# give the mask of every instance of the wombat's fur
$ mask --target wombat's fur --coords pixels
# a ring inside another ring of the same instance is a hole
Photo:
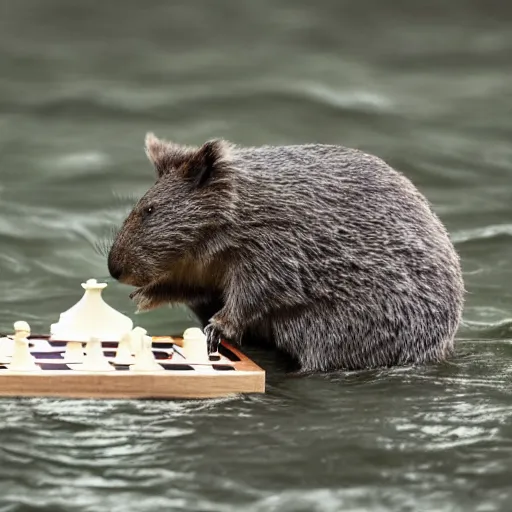
[[[247,337],[270,341],[297,361],[304,372],[367,368],[442,361],[452,352],[455,334],[461,318],[464,290],[459,260],[446,231],[426,201],[410,181],[376,157],[352,149],[326,145],[242,148],[215,139],[196,149],[162,141],[148,133],[145,149],[157,172],[157,180],[131,212],[117,236],[109,254],[109,271],[114,278],[139,288],[132,295],[142,311],[168,302],[189,304],[205,324],[212,351],[220,335],[235,342]]]

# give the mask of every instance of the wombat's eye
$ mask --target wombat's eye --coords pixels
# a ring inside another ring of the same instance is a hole
[[[152,206],[148,206],[143,209],[143,218],[147,218],[149,216],[154,212],[154,207]]]

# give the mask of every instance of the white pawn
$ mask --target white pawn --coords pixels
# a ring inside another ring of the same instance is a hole
[[[209,357],[207,347],[207,340],[205,335],[201,329],[193,327],[185,330],[183,336],[183,352],[186,360],[193,362],[209,362]]]
[[[7,337],[2,337],[0,340],[0,364],[9,362],[13,354],[14,344],[13,340]]]
[[[14,324],[14,347],[11,362],[9,368],[10,371],[28,372],[35,371],[39,371],[42,369],[35,363],[35,359],[30,352],[29,346],[29,342],[27,338],[30,334],[30,327],[28,323],[23,321],[19,321]]]
[[[144,337],[149,332],[141,327],[135,327],[130,333],[130,341],[131,353],[134,355],[138,354],[143,348],[143,341]]]
[[[138,353],[142,350],[142,341],[143,337],[148,333],[144,328],[140,327],[135,327],[130,333],[130,346],[131,354],[135,356]]]
[[[82,363],[84,360],[84,352],[82,343],[80,342],[71,341],[66,344],[66,348],[64,356],[64,361],[67,363]]]
[[[101,340],[91,336],[86,346],[86,355],[82,364],[79,369],[81,371],[101,372],[110,371],[115,371],[115,368],[112,366],[104,355]]]
[[[141,327],[136,327],[131,330],[130,336],[130,349],[131,355],[135,356],[140,349],[141,337],[147,334],[147,331]]]
[[[129,332],[122,336],[118,344],[118,345],[114,362],[117,365],[127,365],[134,364],[135,360],[132,354],[132,334],[133,333]]]
[[[132,332],[135,338],[134,342],[136,350],[135,357],[135,362],[131,367],[131,371],[139,371],[143,372],[148,371],[159,371],[164,369],[156,360],[152,350],[152,338],[149,336],[145,336],[147,331],[141,328],[135,328]]]

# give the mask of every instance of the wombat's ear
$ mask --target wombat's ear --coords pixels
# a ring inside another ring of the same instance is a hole
[[[190,157],[181,169],[184,177],[196,186],[199,187],[203,186],[216,176],[220,176],[229,166],[231,159],[231,147],[229,143],[219,139],[206,142],[198,149],[190,155]]]
[[[153,133],[150,132],[146,134],[145,141],[145,151],[148,158],[154,166],[159,176],[164,172],[165,163],[168,153],[168,144],[164,141],[157,138]]]

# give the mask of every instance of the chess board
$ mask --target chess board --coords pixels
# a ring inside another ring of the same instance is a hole
[[[245,355],[224,341],[220,344],[219,355],[212,356],[209,362],[190,361],[186,359],[180,347],[180,339],[168,337],[153,337],[152,349],[157,361],[164,369],[163,371],[135,372],[127,365],[115,365],[114,360],[118,342],[102,342],[103,351],[115,371],[103,372],[93,372],[81,371],[79,364],[66,363],[64,359],[66,341],[53,341],[47,336],[32,335],[28,338],[30,343],[30,351],[42,371],[30,372],[17,372],[9,370],[9,365],[0,361],[0,396],[60,397],[66,398],[159,399],[195,398],[209,398],[248,393],[265,393],[265,372]]]

